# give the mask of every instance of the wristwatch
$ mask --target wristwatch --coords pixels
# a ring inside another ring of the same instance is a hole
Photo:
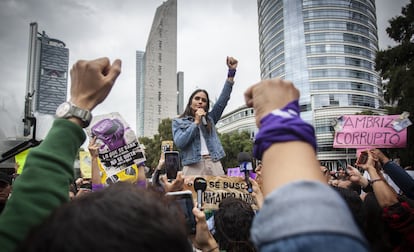
[[[56,117],[59,118],[69,118],[74,117],[80,119],[82,122],[82,127],[84,128],[88,127],[92,119],[92,115],[90,111],[88,110],[83,109],[76,106],[70,102],[67,101],[58,106],[57,110],[56,111]]]

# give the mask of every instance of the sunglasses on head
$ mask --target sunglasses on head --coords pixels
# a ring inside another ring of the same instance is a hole
[[[199,101],[201,99],[202,102],[207,103],[207,99],[206,98],[202,98],[202,97],[197,96],[193,98],[197,101]]]

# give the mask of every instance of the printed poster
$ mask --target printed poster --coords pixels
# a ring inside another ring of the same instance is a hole
[[[92,138],[96,136],[96,142],[100,146],[98,151],[99,161],[101,168],[101,177],[105,182],[107,184],[114,183],[118,181],[130,180],[132,176],[136,180],[138,174],[138,170],[137,166],[146,160],[145,155],[134,132],[118,112],[113,112],[113,113],[95,116],[87,130],[89,137]]]

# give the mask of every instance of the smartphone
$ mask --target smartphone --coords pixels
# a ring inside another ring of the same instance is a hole
[[[169,179],[170,181],[175,179],[179,170],[180,170],[180,163],[179,152],[177,151],[166,151],[165,153],[164,151],[165,159],[165,169],[168,181]]]
[[[191,190],[187,190],[184,191],[169,192],[165,194],[168,199],[168,205],[170,210],[179,218],[184,218],[186,224],[187,234],[191,235],[196,233],[196,222],[195,217],[192,211],[194,204]]]
[[[367,164],[366,163],[368,159],[368,155],[367,151],[362,151],[358,158],[356,164],[357,162],[357,165],[363,164]]]
[[[80,185],[80,189],[82,190],[85,190],[92,191],[92,187],[91,183],[84,183]]]

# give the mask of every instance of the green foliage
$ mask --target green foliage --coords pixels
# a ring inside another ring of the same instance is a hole
[[[161,142],[165,140],[173,140],[172,131],[172,120],[168,118],[162,120],[158,127],[158,130],[159,134],[154,135],[153,138],[143,137],[139,138],[139,142],[145,146],[146,162],[146,166],[153,168],[155,168],[158,164],[161,153]]]
[[[253,143],[249,133],[250,132],[244,131],[241,132],[225,133],[219,135],[220,140],[223,146],[226,155],[221,161],[224,169],[238,167],[237,156],[240,152],[248,152],[252,153]]]
[[[145,146],[146,166],[150,167],[151,168],[155,168],[157,165],[159,160],[160,154],[160,146],[159,135],[155,135],[153,139],[147,137],[143,137],[139,138],[139,142]]]
[[[378,113],[374,112],[371,110],[365,110],[363,111],[362,111],[358,113],[355,114],[357,115],[378,115]]]
[[[158,130],[160,136],[160,140],[162,141],[167,140],[173,140],[172,127],[172,119],[166,118],[168,119],[163,119],[159,125]]]
[[[376,57],[376,70],[380,72],[382,78],[390,81],[384,86],[385,94],[385,100],[393,106],[387,110],[393,114],[400,114],[405,111],[410,112],[410,120],[413,121],[414,109],[414,42],[412,44],[414,32],[414,0],[411,0],[409,4],[402,9],[402,15],[393,18],[389,21],[390,25],[386,30],[390,37],[400,44],[394,47],[379,51]],[[400,157],[403,165],[414,161],[414,134],[412,125],[407,130],[407,148],[395,150],[391,151],[395,157]]]

